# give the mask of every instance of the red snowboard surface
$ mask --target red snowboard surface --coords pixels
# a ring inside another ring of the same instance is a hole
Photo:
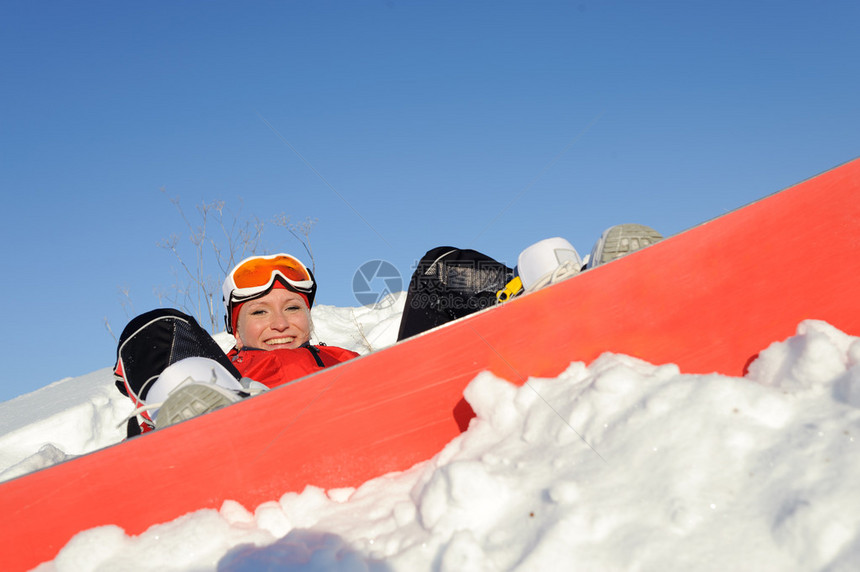
[[[0,570],[25,570],[52,558],[78,531],[113,523],[132,535],[196,509],[219,508],[225,499],[235,499],[252,511],[257,505],[311,485],[325,488],[357,486],[372,478],[429,459],[466,428],[473,413],[462,397],[463,389],[478,372],[488,370],[519,385],[531,377],[556,377],[574,361],[590,362],[605,351],[628,354],[656,364],[677,363],[683,373],[721,373],[738,377],[760,350],[793,334],[799,321],[819,318],[852,335],[860,334],[860,158],[618,260],[562,282],[213,413],[0,484]]]

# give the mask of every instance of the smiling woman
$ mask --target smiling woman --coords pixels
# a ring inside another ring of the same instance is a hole
[[[299,260],[287,253],[268,256],[256,256],[243,260],[226,277],[222,289],[227,330],[234,335],[235,345],[226,356],[207,333],[191,317],[174,310],[158,310],[144,314],[132,320],[120,337],[115,370],[119,390],[132,399],[142,420],[137,423],[133,415],[128,427],[129,436],[172,424],[228,405],[257,392],[280,385],[358,356],[356,352],[332,346],[310,344],[312,322],[310,312],[316,291],[316,281],[311,271]]]
[[[229,354],[231,361],[244,376],[270,387],[275,387],[302,376],[357,356],[355,352],[331,346],[309,344],[312,327],[310,313],[317,287],[313,273],[299,260],[289,254],[277,254],[270,256],[255,256],[240,262],[226,278],[222,289],[226,312],[227,329],[236,338],[236,346]]]

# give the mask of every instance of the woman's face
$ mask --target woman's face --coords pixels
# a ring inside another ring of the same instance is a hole
[[[309,311],[304,299],[296,293],[282,288],[274,288],[271,292],[260,298],[244,303],[239,310],[235,334],[238,348],[249,347],[270,350],[281,348],[295,349],[310,340],[310,322]]]

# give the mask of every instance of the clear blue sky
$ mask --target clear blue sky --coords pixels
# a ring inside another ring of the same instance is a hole
[[[288,214],[295,221],[318,219],[310,234],[320,284],[318,303],[356,306],[351,279],[362,262],[388,260],[407,277],[419,255],[440,243],[475,248],[513,265],[520,250],[545,237],[564,236],[585,255],[603,229],[617,222],[643,222],[671,235],[860,156],[860,3],[852,1],[594,2],[457,1],[77,2],[4,0],[0,6],[0,181],[4,203],[0,220],[4,265],[1,301],[5,360],[0,377],[0,401],[113,364],[115,348],[106,320],[116,335],[133,315],[160,305],[154,289],[171,290],[177,263],[158,241],[188,231],[167,196],[178,196],[190,217],[200,202],[222,199],[241,218]],[[267,250],[303,253],[300,243],[272,226],[265,236]]]

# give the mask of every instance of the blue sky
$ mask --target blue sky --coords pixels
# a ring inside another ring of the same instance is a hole
[[[855,2],[622,2],[426,1],[306,2],[76,2],[3,0],[0,9],[0,180],[5,204],[0,217],[5,263],[0,300],[6,364],[0,376],[0,401],[113,364],[116,336],[133,315],[164,304],[154,290],[170,293],[178,264],[158,243],[176,233],[185,249],[189,232],[169,199],[175,196],[196,225],[195,205],[223,199],[230,219],[269,219],[283,212],[294,221],[317,219],[310,235],[319,284],[318,304],[358,305],[351,288],[356,270],[366,261],[387,260],[407,278],[420,254],[440,244],[477,249],[513,265],[520,250],[543,238],[562,235],[585,255],[604,228],[619,222],[642,222],[672,235],[857,157],[860,144],[859,4]],[[304,253],[300,243],[281,228],[269,224],[264,234],[264,250]]]

